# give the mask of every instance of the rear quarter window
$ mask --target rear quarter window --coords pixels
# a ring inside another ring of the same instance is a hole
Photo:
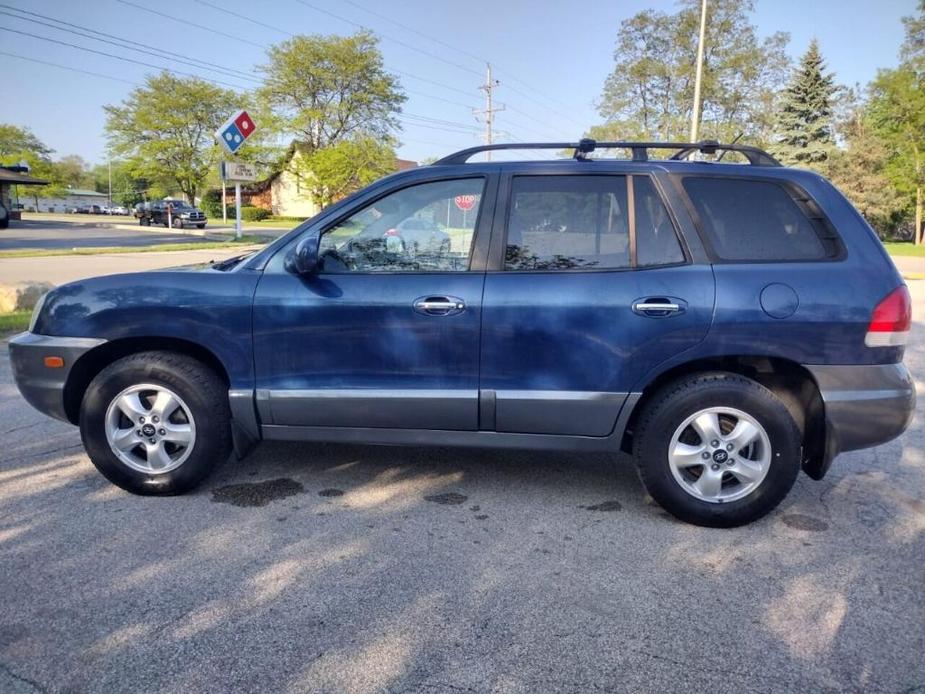
[[[806,261],[832,259],[840,254],[840,245],[829,223],[820,214],[810,215],[803,208],[816,209],[815,205],[802,204],[783,184],[764,180],[688,176],[683,179],[683,186],[696,212],[707,241],[720,260],[764,262],[769,261]]]

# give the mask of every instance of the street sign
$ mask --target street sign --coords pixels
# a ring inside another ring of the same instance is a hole
[[[249,182],[256,181],[257,177],[257,172],[256,167],[252,164],[237,162],[233,162],[221,161],[220,177],[225,180],[235,182]]]
[[[256,127],[252,120],[245,110],[241,110],[228,119],[215,133],[215,137],[230,154],[234,154],[253,133]]]
[[[462,211],[470,211],[475,205],[477,196],[469,194],[470,195],[459,195],[454,198],[455,205]]]

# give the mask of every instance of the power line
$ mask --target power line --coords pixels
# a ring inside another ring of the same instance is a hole
[[[186,21],[136,4],[127,0],[116,0],[121,3],[143,11],[152,13],[178,23],[203,29],[219,35],[239,41],[243,41],[251,45],[265,50],[269,49],[270,45],[257,43],[215,30],[209,27]],[[389,69],[394,73],[404,77],[416,80],[467,96],[471,96],[471,92],[447,85],[435,80],[397,69]],[[233,15],[247,21],[260,25],[264,24],[246,16],[235,13],[229,10],[225,10],[206,2],[202,3]],[[288,33],[284,30],[270,25],[265,25],[276,31]],[[422,91],[415,94],[423,95]],[[431,97],[442,100],[440,97]]]
[[[204,0],[193,0],[197,3],[246,21],[259,26],[293,37],[296,36],[292,32],[257,20],[252,17],[238,13],[223,7],[211,3]]]
[[[440,39],[434,37],[414,28],[397,21],[390,17],[370,9],[352,0],[341,0],[361,10],[386,21],[408,32],[413,33],[473,59],[481,63],[487,62],[484,58],[473,54],[463,49],[454,46]]]
[[[183,76],[191,77],[218,84],[231,87],[235,89],[245,89],[242,86],[203,77],[196,74],[172,70],[168,68],[114,54],[96,50],[60,40],[6,27],[0,27],[0,31],[4,31],[30,37],[87,52],[164,71],[170,73]]]
[[[401,28],[406,31],[413,33],[482,63],[489,62],[485,57],[478,56],[466,50],[419,30],[402,23],[388,16],[368,8],[352,0],[341,0],[367,13],[368,13]],[[537,91],[535,87],[513,75],[508,75],[505,80],[516,82],[544,97],[548,102],[558,104],[570,110],[571,106]],[[528,94],[509,86],[512,91],[519,94],[525,98],[532,100],[536,103],[541,103]],[[548,108],[547,104],[542,107]],[[496,65],[498,69],[504,70]]]
[[[125,83],[136,87],[140,86],[138,83],[128,80],[110,75],[94,72],[52,62],[3,51],[0,51],[0,55],[2,55],[62,69],[93,76],[108,79]]]
[[[479,75],[479,72],[459,64],[423,49],[381,32],[376,32],[382,37],[404,47],[418,52],[429,57],[457,68],[457,69]],[[346,18],[330,11],[316,6],[304,0],[296,0],[297,2],[316,11],[324,14],[362,29],[370,29],[362,24]],[[199,3],[203,0],[197,0]]]
[[[0,15],[5,15],[21,21],[26,21],[38,24],[59,31],[108,44],[123,49],[128,49],[162,59],[167,59],[201,69],[216,69],[230,77],[258,82],[256,78],[243,72],[205,61],[203,61],[142,44],[134,45],[116,36],[35,13],[0,4],[0,8],[7,8],[74,28],[69,29],[36,19],[16,15],[0,9]],[[117,41],[108,40],[92,34],[111,37]],[[154,50],[145,50],[136,46],[144,46]]]
[[[247,39],[223,32],[213,28],[177,18],[165,13],[157,11],[141,5],[136,4],[127,0],[116,0],[122,4],[189,26],[204,30],[219,35],[259,48],[265,48],[266,46]]]

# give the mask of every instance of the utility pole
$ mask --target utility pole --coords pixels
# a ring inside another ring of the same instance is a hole
[[[108,160],[108,205],[111,211],[112,205],[112,175],[111,158],[111,154]]]
[[[692,113],[691,128],[691,142],[698,142],[699,131],[701,104],[701,89],[705,36],[706,21],[707,15],[707,0],[702,0],[700,26],[697,60],[695,78],[694,101]]]
[[[486,92],[486,108],[482,111],[474,111],[475,117],[483,116],[486,124],[485,143],[491,146],[493,135],[492,128],[494,120],[494,113],[505,110],[505,105],[493,107],[493,89],[500,84],[498,80],[492,80],[491,64],[486,62],[487,68],[487,75],[485,83],[478,88]],[[489,150],[486,154],[487,160],[491,161],[491,153]]]

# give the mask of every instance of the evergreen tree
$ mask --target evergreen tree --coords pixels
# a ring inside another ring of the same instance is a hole
[[[837,90],[832,75],[828,73],[815,38],[801,60],[790,83],[783,92],[775,130],[775,144],[773,151],[785,164],[798,165],[808,165],[819,164],[827,159],[834,145],[832,108],[834,96]]]

